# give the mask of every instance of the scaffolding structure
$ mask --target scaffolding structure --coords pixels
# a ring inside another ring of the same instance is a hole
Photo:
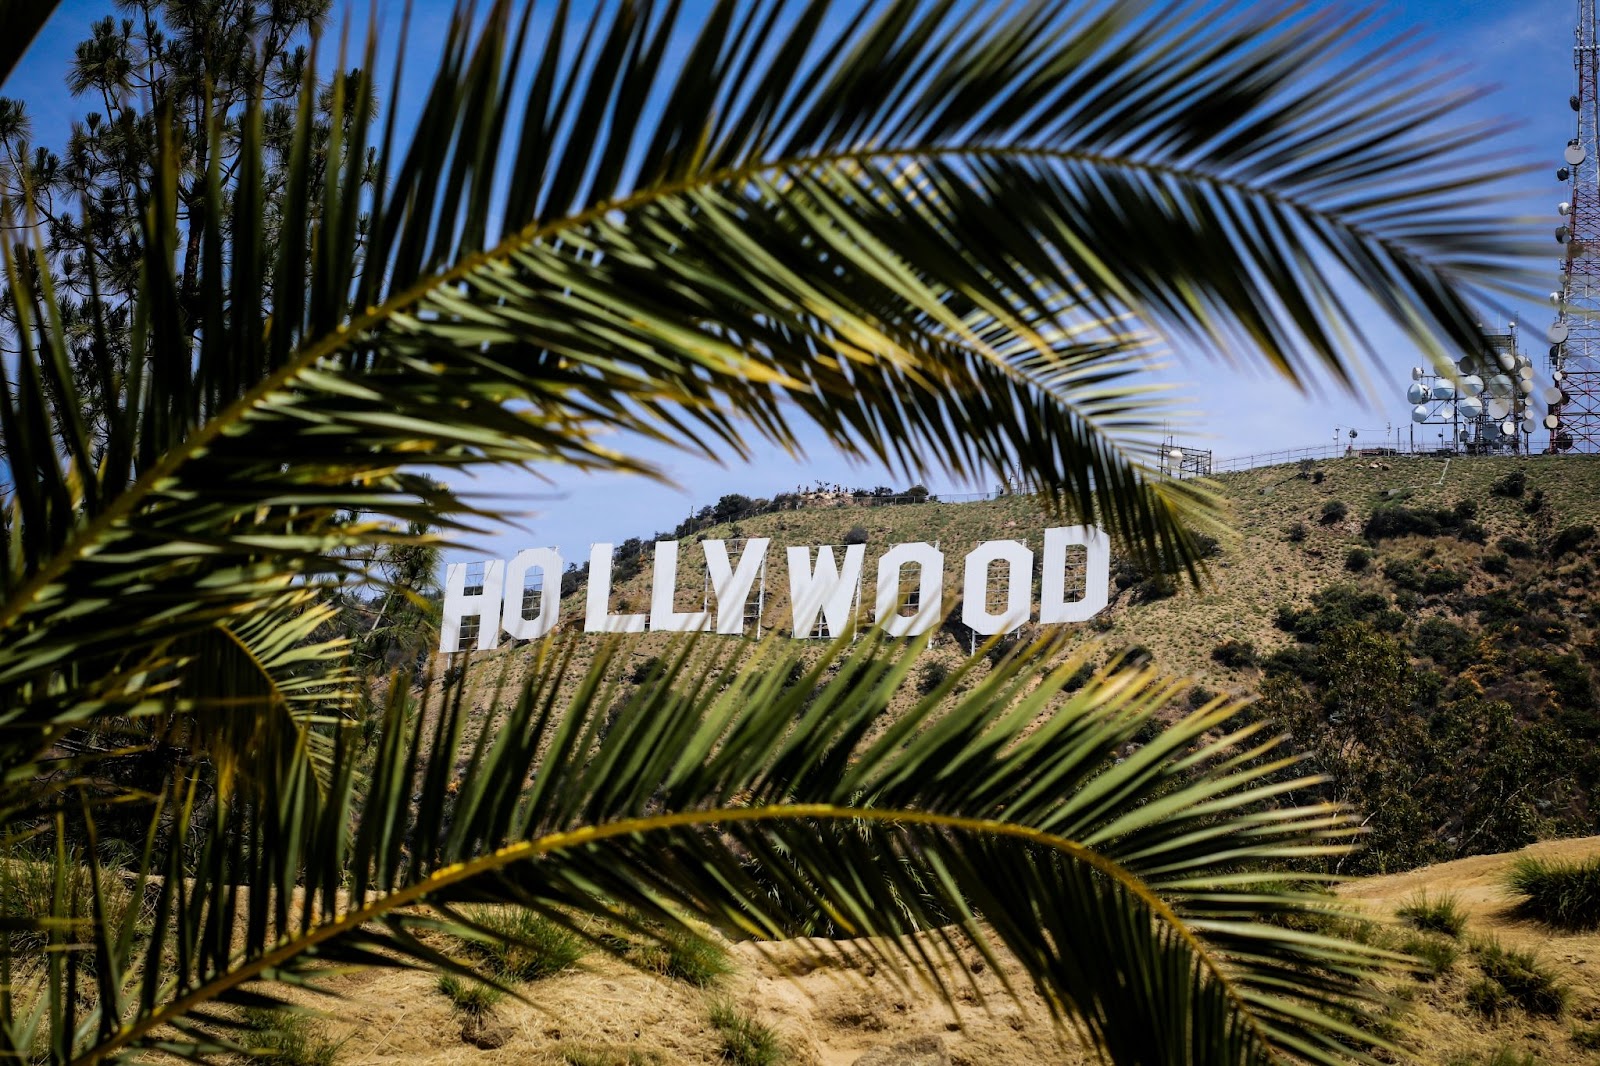
[[[1545,421],[1552,451],[1600,452],[1600,179],[1600,76],[1600,49],[1597,45],[1596,0],[1579,0],[1574,55],[1577,89],[1569,102],[1576,114],[1576,136],[1566,145],[1557,178],[1570,183],[1569,201],[1561,205],[1562,223],[1555,233],[1565,252],[1562,261],[1562,290],[1557,296],[1557,319],[1549,329],[1549,363],[1555,390]]]

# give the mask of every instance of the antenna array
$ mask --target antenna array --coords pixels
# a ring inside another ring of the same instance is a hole
[[[1558,315],[1547,333],[1552,384],[1543,396],[1550,410],[1543,423],[1550,431],[1551,451],[1600,451],[1600,179],[1600,53],[1596,37],[1596,0],[1579,0],[1574,55],[1578,91],[1568,100],[1577,118],[1576,135],[1566,145],[1557,179],[1571,184],[1569,198],[1557,207],[1562,219],[1554,235],[1564,248],[1561,292],[1551,294]]]

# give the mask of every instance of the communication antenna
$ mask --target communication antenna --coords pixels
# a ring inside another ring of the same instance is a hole
[[[1600,452],[1600,193],[1600,51],[1597,42],[1597,0],[1578,0],[1574,55],[1577,90],[1568,102],[1576,114],[1576,134],[1564,148],[1556,179],[1570,184],[1570,192],[1557,207],[1560,223],[1555,235],[1563,247],[1560,293],[1551,293],[1557,314],[1547,333],[1551,387],[1540,390],[1531,379],[1529,383],[1549,412],[1539,424],[1550,431],[1550,451]],[[1531,414],[1523,420],[1523,427],[1534,420]]]

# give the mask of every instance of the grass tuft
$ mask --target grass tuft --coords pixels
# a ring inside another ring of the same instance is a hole
[[[1571,930],[1588,930],[1600,928],[1600,854],[1584,860],[1564,861],[1524,857],[1513,863],[1506,877],[1506,888],[1523,898],[1517,904],[1518,913],[1560,928]]]
[[[341,1043],[329,1039],[325,1024],[310,1014],[288,1010],[255,1008],[243,1011],[243,1021],[249,1032],[239,1041],[258,1052],[250,1061],[268,1066],[333,1066]]]
[[[1449,974],[1454,969],[1460,953],[1455,943],[1441,936],[1425,935],[1408,938],[1400,946],[1400,951],[1417,959],[1420,964],[1415,974],[1420,980],[1433,981]]]
[[[637,1048],[601,1045],[563,1045],[559,1052],[565,1066],[657,1066],[665,1060],[655,1051],[643,1051]]]
[[[490,1010],[504,995],[502,990],[480,981],[454,974],[443,974],[438,977],[437,987],[452,1003],[457,1010],[472,1016],[480,1016]]]
[[[738,1066],[773,1066],[787,1058],[782,1041],[772,1028],[762,1023],[749,1012],[742,1010],[727,1001],[712,1003],[710,1014],[711,1025],[717,1030],[721,1044],[723,1061]]]
[[[474,944],[474,948],[489,959],[500,976],[512,981],[531,981],[550,976],[571,967],[586,953],[587,945],[581,936],[552,920],[522,907],[484,909],[472,914],[471,919],[505,940],[494,944]]]
[[[1397,917],[1420,932],[1438,933],[1451,937],[1459,937],[1467,924],[1467,916],[1460,906],[1458,897],[1451,893],[1430,899],[1425,890],[1407,899],[1396,911]]]
[[[733,968],[725,949],[714,941],[690,931],[670,929],[661,932],[656,941],[633,946],[627,953],[628,958],[643,969],[699,987],[707,987],[720,977],[732,972]]]
[[[1548,967],[1531,952],[1505,948],[1496,940],[1491,939],[1474,945],[1474,954],[1486,981],[1497,985],[1509,1000],[1530,1014],[1557,1017],[1565,1011],[1571,992]],[[1486,1009],[1473,1001],[1473,990],[1469,988],[1468,1001],[1478,1012],[1493,1016],[1504,1008]]]

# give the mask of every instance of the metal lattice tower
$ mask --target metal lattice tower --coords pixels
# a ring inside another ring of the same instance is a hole
[[[1561,396],[1546,419],[1552,450],[1600,451],[1600,49],[1597,45],[1596,0],[1579,0],[1574,55],[1578,90],[1571,100],[1577,119],[1576,135],[1564,151],[1565,164],[1557,175],[1571,184],[1570,198],[1558,237],[1565,245],[1557,322],[1550,328],[1550,367]]]

